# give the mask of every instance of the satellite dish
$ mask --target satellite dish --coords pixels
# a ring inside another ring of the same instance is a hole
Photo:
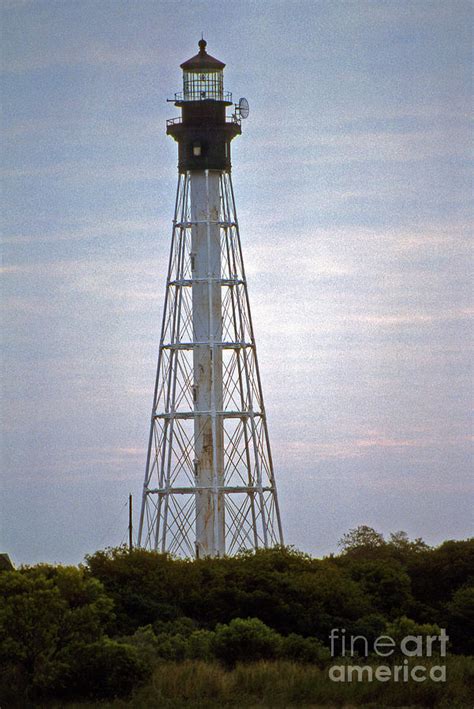
[[[238,110],[240,115],[242,119],[246,119],[248,117],[249,113],[249,104],[246,98],[241,98],[239,99]]]

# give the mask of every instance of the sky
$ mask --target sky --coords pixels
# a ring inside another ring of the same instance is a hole
[[[2,144],[2,472],[0,546],[16,563],[79,563],[87,553],[126,541],[128,493],[133,493],[136,518],[140,507],[177,176],[177,146],[165,132],[165,121],[180,112],[166,100],[182,89],[180,63],[194,55],[203,32],[209,53],[225,62],[225,88],[250,103],[250,114],[233,146],[233,179],[286,544],[316,555],[336,552],[338,539],[349,529],[364,523],[386,534],[400,529],[431,544],[472,535],[472,324],[472,171],[471,80],[473,4],[462,0],[345,0],[100,0],[2,0]]]

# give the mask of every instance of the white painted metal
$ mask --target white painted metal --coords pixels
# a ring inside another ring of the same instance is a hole
[[[220,172],[205,170],[190,172],[191,204],[191,241],[192,301],[194,340],[197,344],[193,347],[194,401],[194,444],[196,484],[196,555],[201,557],[223,555],[225,550],[224,501],[219,489],[223,484],[223,470],[224,466],[222,417],[216,414],[222,410],[222,371],[221,262],[219,215],[220,197],[219,186]]]
[[[139,532],[139,545],[184,556],[220,556],[248,548],[266,547],[284,543],[283,539],[251,316],[230,173],[218,171],[193,171],[179,177],[168,275]]]

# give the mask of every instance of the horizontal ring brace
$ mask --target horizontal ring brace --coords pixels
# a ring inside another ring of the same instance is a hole
[[[170,344],[162,344],[161,349],[178,350],[191,350],[199,346],[211,346],[223,349],[237,349],[252,348],[254,347],[253,343],[244,341],[236,342],[220,342],[200,341],[194,342],[186,342]]]
[[[169,281],[168,285],[181,287],[182,286],[186,287],[191,286],[195,283],[214,283],[226,286],[245,285],[245,281],[237,278],[233,279],[229,279],[214,277],[202,277],[204,278],[182,279]]]
[[[195,220],[197,221],[192,221],[174,222],[174,226],[180,228],[189,228],[193,226],[202,224],[206,225],[208,224],[212,225],[216,225],[220,227],[225,228],[237,227],[237,222],[232,222],[213,220]]]
[[[181,412],[167,413],[153,414],[152,419],[192,419],[203,416],[208,417],[215,415],[217,417],[224,418],[245,418],[262,417],[264,412],[234,411],[218,411],[214,412],[210,411],[194,411],[190,412]]]
[[[234,486],[230,487],[224,486],[191,486],[193,487],[157,488],[145,490],[145,494],[157,494],[163,496],[169,494],[191,494],[203,491],[211,491],[226,494],[249,493],[271,492],[275,489],[271,487],[243,486]]]

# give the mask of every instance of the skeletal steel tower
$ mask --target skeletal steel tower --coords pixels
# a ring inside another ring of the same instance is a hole
[[[226,109],[233,105],[231,94],[223,91],[223,63],[207,54],[205,40],[199,42],[199,53],[183,64],[183,92],[174,96],[182,115],[167,122],[167,131],[179,144],[179,174],[154,398],[139,530],[139,546],[186,556],[220,556],[248,548],[268,547],[283,543],[282,531],[245,275],[231,177],[230,147],[232,139],[241,133],[241,118],[248,116],[248,103],[242,98],[231,117],[226,117]]]

